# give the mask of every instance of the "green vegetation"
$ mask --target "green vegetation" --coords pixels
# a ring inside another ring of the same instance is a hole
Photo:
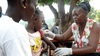
[[[38,2],[39,6],[50,5],[54,4],[52,3],[57,3],[57,0],[39,0]],[[85,1],[89,2],[90,1],[94,1],[92,0],[77,0],[77,4],[81,3],[81,2]],[[70,0],[64,0],[64,4],[68,4],[66,5],[70,4]]]
[[[100,10],[95,10],[94,7],[91,7],[91,10],[88,15],[88,18],[91,18],[99,22],[100,22]]]

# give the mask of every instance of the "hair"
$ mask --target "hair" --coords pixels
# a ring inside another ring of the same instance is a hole
[[[35,13],[35,14],[32,15],[40,16],[44,16],[42,11],[38,8],[36,8]]]
[[[35,15],[38,15],[43,14],[42,10],[41,12],[39,8],[36,8],[35,13]]]
[[[85,11],[90,12],[91,8],[90,4],[88,3],[90,2],[81,2],[80,4],[75,6],[76,7],[80,7]]]
[[[7,0],[9,6],[10,5],[12,7],[15,5],[16,1],[16,0],[11,0]],[[30,0],[26,0],[29,2],[30,2]],[[19,0],[17,0],[17,1],[21,1]],[[32,0],[35,1],[37,0]]]
[[[10,4],[11,7],[14,6],[15,2],[14,0],[7,0],[9,6]]]
[[[2,13],[2,7],[0,5],[0,9]]]

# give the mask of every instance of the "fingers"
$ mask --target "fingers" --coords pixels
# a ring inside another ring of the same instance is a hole
[[[48,30],[45,30],[43,31],[45,35],[46,34],[50,31]]]
[[[64,56],[62,55],[56,54],[56,56]]]
[[[64,53],[60,51],[59,51],[54,54],[58,55],[62,55]]]
[[[55,54],[58,56],[64,56],[62,55],[63,53],[60,48],[58,48],[55,50]]]
[[[63,53],[60,49],[59,51],[55,52],[55,54],[60,55],[64,54]]]
[[[62,49],[58,48],[55,50],[54,51],[56,52]]]
[[[60,56],[64,56],[62,55],[57,55]]]
[[[50,35],[50,31],[49,30],[45,30],[44,33],[46,36]]]
[[[45,35],[46,36],[47,36],[51,38],[54,38],[55,36],[55,34],[48,30],[46,30],[44,31]]]

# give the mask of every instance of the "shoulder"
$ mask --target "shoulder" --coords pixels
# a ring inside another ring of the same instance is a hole
[[[76,24],[77,23],[72,23],[71,27],[75,26]]]
[[[99,28],[99,24],[100,25],[98,21],[93,20],[93,27]]]
[[[12,24],[8,30],[13,33],[14,32],[16,36],[17,36],[21,37],[19,38],[28,37],[28,35],[27,31],[24,26],[20,24],[15,22],[13,25]]]
[[[77,29],[78,24],[74,23],[72,23],[72,25],[70,27],[72,30],[73,31]]]
[[[28,34],[26,30],[23,26],[19,24],[13,23],[12,25],[8,25],[10,26],[6,28],[4,26],[4,29],[1,29],[0,30],[2,30],[2,34],[1,32],[0,35],[4,36],[1,38],[0,39],[4,40],[3,41],[3,42],[7,42],[13,40],[21,39],[22,40],[23,38],[23,40],[28,39]],[[20,40],[19,40],[19,41],[20,41]]]
[[[99,23],[95,21],[94,23],[93,21],[93,25],[91,30],[93,30],[99,32],[100,30],[100,24]]]
[[[7,30],[7,34],[8,34],[13,38],[11,39],[16,38],[20,38],[18,39],[23,38],[28,38],[28,34],[27,31],[24,26],[16,22],[12,22],[8,29]]]

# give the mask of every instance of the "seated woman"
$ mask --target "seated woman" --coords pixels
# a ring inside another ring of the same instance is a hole
[[[72,12],[74,22],[64,34],[60,35],[56,35],[51,32],[48,30],[45,31],[45,35],[47,35],[52,38],[58,41],[67,41],[72,35],[74,38],[75,43],[76,41],[77,47],[78,48],[66,48],[68,47],[57,48],[55,51],[57,55],[82,55],[87,56],[85,55],[90,56],[96,56],[100,55],[100,51],[99,53],[98,48],[100,48],[98,45],[99,41],[100,34],[99,31],[100,33],[100,28],[99,23],[91,19],[87,18],[87,16],[90,11],[91,7],[89,3],[87,2],[83,2],[80,4],[75,6]]]

